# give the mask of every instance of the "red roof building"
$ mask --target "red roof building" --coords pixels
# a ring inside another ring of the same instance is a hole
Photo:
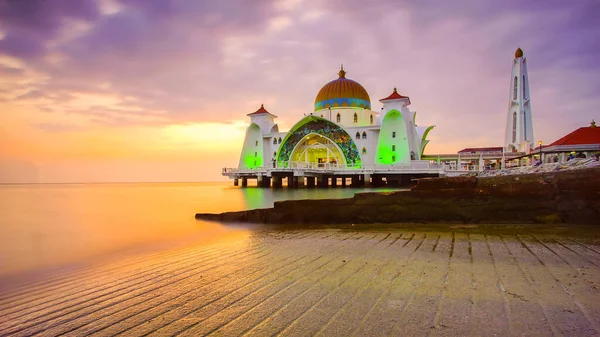
[[[567,145],[571,145],[594,144],[600,144],[600,128],[596,127],[594,122],[592,122],[592,125],[588,127],[582,127],[557,140],[548,146]]]
[[[502,153],[503,149],[503,147],[499,146],[501,147],[492,147],[472,148],[466,148],[457,152],[460,154],[483,154],[498,153]]]
[[[573,152],[578,153],[582,153],[588,156],[600,151],[600,128],[597,127],[595,121],[592,121],[589,127],[581,127],[548,145],[543,145],[537,147],[533,153],[541,151],[545,154],[554,153],[561,153],[563,154]]]

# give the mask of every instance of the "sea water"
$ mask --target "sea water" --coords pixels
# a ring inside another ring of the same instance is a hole
[[[192,237],[196,239],[218,240],[225,234],[241,228],[196,221],[193,216],[198,212],[212,213],[270,207],[278,200],[330,198],[348,198],[359,192],[373,191],[373,189],[341,187],[292,189],[286,187],[278,189],[251,187],[234,187],[231,182],[213,183],[117,183],[95,184],[28,184],[0,185],[0,277],[79,263],[129,250],[142,248],[169,242],[176,242]]]

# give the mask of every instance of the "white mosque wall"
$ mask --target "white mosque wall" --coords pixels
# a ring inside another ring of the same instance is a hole
[[[376,147],[379,131],[379,126],[370,126],[366,127],[347,127],[343,129],[349,134],[356,145],[359,151],[360,157],[364,167],[370,167],[374,163],[373,159],[376,151]]]
[[[313,113],[313,115],[324,118],[344,127],[378,125],[377,120],[377,113],[368,109],[346,108],[341,108],[323,109]],[[356,113],[356,119],[354,118]]]
[[[275,124],[273,116],[265,113],[266,114],[260,114],[251,116],[251,123],[253,123],[259,126],[263,134],[271,133],[271,132],[277,125]]]
[[[258,167],[262,167],[264,163],[264,155],[263,151],[264,143],[262,134],[261,129],[256,123],[251,123],[247,129],[238,167],[243,170],[246,169],[253,169]]]
[[[421,156],[422,135],[419,134],[415,123],[416,112],[409,110],[408,106],[410,102],[408,98],[396,99],[383,102],[383,119],[382,126],[385,122],[387,115],[393,112],[400,112],[403,120],[404,124],[401,130],[397,130],[402,134],[402,138],[406,140],[408,144],[408,150],[409,160],[419,160]]]
[[[375,158],[375,165],[409,165],[411,160],[409,142],[406,131],[407,127],[404,117],[400,111],[396,110],[390,110],[392,111],[387,111],[383,119],[377,144],[377,150]]]

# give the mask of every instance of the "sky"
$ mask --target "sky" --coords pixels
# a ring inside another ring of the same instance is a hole
[[[495,1],[473,0],[213,0],[0,0],[0,183],[119,182],[134,181],[222,181],[221,168],[237,166],[248,118],[263,102],[268,111],[276,115],[281,132],[287,130],[306,113],[312,112],[315,96],[324,84],[335,78],[342,62],[348,77],[362,84],[370,94],[373,110],[380,110],[378,99],[388,96],[394,87],[412,100],[411,108],[418,112],[418,125],[436,125],[425,153],[454,153],[466,147],[502,146],[508,105],[511,64],[517,47],[523,48],[528,66],[535,137],[547,144],[600,117],[600,0],[514,0]]]

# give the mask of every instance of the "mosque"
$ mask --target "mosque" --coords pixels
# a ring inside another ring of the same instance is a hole
[[[357,82],[346,77],[346,72],[342,66],[338,73],[338,77],[324,85],[316,95],[313,112],[306,114],[288,132],[280,132],[275,121],[277,117],[262,106],[256,111],[249,114],[250,124],[247,129],[238,168],[224,170],[224,174],[236,179],[241,178],[244,186],[247,179],[256,178],[260,185],[269,184],[272,177],[275,186],[284,178],[288,178],[288,184],[303,184],[306,177],[306,184],[336,184],[340,178],[342,186],[346,184],[346,179],[351,179],[354,186],[368,181],[374,184],[399,182],[416,177],[439,176],[444,173],[442,167],[421,159],[428,141],[426,137],[434,126],[416,126],[416,112],[409,110],[410,97],[399,94],[395,87],[390,95],[379,100],[382,104],[381,112],[371,110],[371,99],[365,88]]]
[[[505,138],[502,146],[464,149],[454,154],[423,154],[428,143],[427,136],[434,126],[421,126],[416,124],[416,112],[409,109],[410,97],[399,94],[395,87],[390,95],[378,101],[382,104],[381,111],[371,110],[371,99],[365,88],[357,82],[346,77],[346,71],[341,67],[337,78],[324,85],[316,95],[313,111],[305,114],[288,132],[280,132],[274,116],[263,106],[248,115],[250,119],[237,168],[224,168],[222,174],[234,179],[234,185],[246,186],[249,179],[256,179],[259,187],[280,186],[285,178],[289,187],[303,186],[347,185],[348,179],[353,187],[368,184],[374,186],[408,184],[416,178],[458,175],[513,165],[530,165],[536,160],[541,161],[544,154],[541,141],[535,146],[527,61],[522,50],[518,48],[515,53],[511,71]],[[593,121],[591,126],[577,131],[577,138],[570,134],[546,147],[546,153],[553,152],[552,158],[565,159],[569,151],[579,151],[585,156],[600,152],[600,133]]]

